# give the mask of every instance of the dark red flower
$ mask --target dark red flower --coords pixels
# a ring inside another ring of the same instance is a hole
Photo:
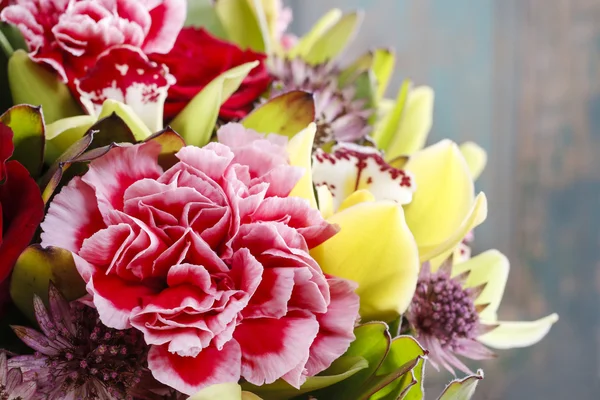
[[[243,50],[234,44],[217,38],[213,36],[203,29],[189,27],[182,30],[179,35],[172,50],[166,54],[153,54],[149,56],[154,62],[166,64],[170,72],[177,80],[176,84],[170,87],[165,107],[165,118],[169,119],[177,115],[190,101],[197,94],[209,83],[220,74],[230,69],[248,62],[257,60],[261,63],[252,70],[240,87],[222,106],[220,110],[220,117],[226,120],[230,120],[243,117],[251,111],[255,100],[268,88],[271,80],[265,64],[266,55],[249,50]]]
[[[25,167],[17,161],[6,161],[12,154],[14,149],[12,141],[13,133],[9,127],[0,122],[0,178],[1,182],[0,187],[0,314],[8,298],[8,279],[18,257],[30,242],[44,214],[44,205],[39,188]]]

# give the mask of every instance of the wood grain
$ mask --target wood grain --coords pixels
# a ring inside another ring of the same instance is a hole
[[[435,123],[430,142],[449,137],[456,141],[475,140],[488,150],[490,162],[478,185],[489,196],[490,214],[485,224],[476,231],[476,250],[498,248],[511,258],[511,275],[500,313],[501,318],[520,320],[534,319],[556,311],[562,318],[547,338],[533,348],[500,352],[499,360],[481,363],[487,375],[477,394],[476,399],[595,399],[600,389],[600,0],[294,0],[287,2],[296,7],[294,30],[301,34],[328,9],[336,7],[346,10],[364,8],[368,13],[361,33],[346,55],[350,58],[374,46],[391,46],[396,48],[399,60],[392,85],[396,89],[402,79],[409,77],[419,84],[430,84],[436,91]],[[450,377],[444,375],[433,381],[434,386]],[[427,398],[436,398],[433,386]]]

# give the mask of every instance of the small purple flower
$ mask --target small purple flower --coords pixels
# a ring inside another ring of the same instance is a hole
[[[423,346],[430,351],[429,358],[432,365],[438,370],[440,364],[454,375],[453,367],[467,373],[473,373],[456,355],[476,360],[494,358],[495,354],[485,346],[477,340],[478,337],[495,329],[498,325],[485,325],[480,322],[479,314],[489,305],[475,305],[475,301],[482,292],[485,285],[469,288],[465,287],[469,272],[452,277],[451,272],[452,266],[451,262],[446,262],[435,273],[431,272],[429,263],[425,263],[422,267],[414,297],[406,315],[407,320],[416,337]]]
[[[5,400],[33,400],[36,393],[36,384],[32,381],[24,380],[24,376],[20,369],[16,368],[9,368],[6,353],[0,351],[0,399]]]
[[[13,330],[21,340],[34,350],[36,354],[12,357],[8,360],[9,374],[21,373],[29,379],[37,383],[38,395],[35,399],[60,400],[98,399],[103,400],[138,399],[166,399],[173,392],[154,380],[147,368],[147,347],[140,332],[134,329],[118,330],[108,328],[101,323],[96,310],[79,302],[68,303],[55,286],[49,285],[49,311],[38,296],[34,296],[34,308],[37,320],[42,332],[26,327],[14,326]]]
[[[324,144],[334,141],[343,142],[355,142],[366,138],[372,129],[367,120],[375,111],[368,108],[365,101],[356,98],[356,88],[351,83],[340,87],[338,79],[340,72],[335,66],[330,63],[311,65],[299,58],[291,59],[274,57],[270,70],[274,78],[271,98],[295,90],[300,90],[312,93],[315,101],[317,131],[315,139],[315,146],[319,147]]]

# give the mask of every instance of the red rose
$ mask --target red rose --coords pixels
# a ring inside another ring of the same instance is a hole
[[[243,50],[234,44],[219,39],[211,35],[205,29],[191,28],[184,28],[179,34],[174,46],[168,54],[153,54],[149,56],[154,62],[166,64],[170,72],[177,80],[176,84],[170,87],[165,107],[165,118],[170,119],[177,115],[190,101],[197,94],[209,83],[220,74],[230,69],[245,63],[257,60],[261,63],[250,72],[239,88],[222,106],[220,110],[220,117],[226,120],[245,117],[252,109],[253,103],[268,87],[270,83],[270,77],[264,61],[267,55],[249,50]]]
[[[10,274],[18,257],[29,244],[44,214],[44,205],[39,188],[25,167],[17,161],[13,160],[8,162],[6,160],[11,157],[14,149],[12,140],[14,132],[7,126],[0,122],[0,256],[0,313],[8,298],[8,287]]]

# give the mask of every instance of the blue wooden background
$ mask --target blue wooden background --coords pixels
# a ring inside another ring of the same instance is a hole
[[[506,294],[499,316],[505,319],[534,319],[556,310],[562,318],[547,338],[534,348],[501,352],[498,360],[482,363],[486,376],[475,399],[600,399],[600,23],[600,0],[289,0],[295,11],[294,32],[303,33],[328,9],[335,7],[345,10],[366,9],[367,16],[357,40],[345,54],[349,59],[375,46],[390,46],[396,48],[398,60],[392,93],[407,76],[419,84],[428,84],[436,90],[435,117],[430,143],[448,136],[456,141],[475,140],[489,151],[489,165],[478,184],[488,196],[490,212],[487,222],[476,231],[476,250],[498,248],[511,258],[511,273]],[[449,379],[445,374],[433,380],[439,382]],[[434,388],[426,398],[436,398]]]

